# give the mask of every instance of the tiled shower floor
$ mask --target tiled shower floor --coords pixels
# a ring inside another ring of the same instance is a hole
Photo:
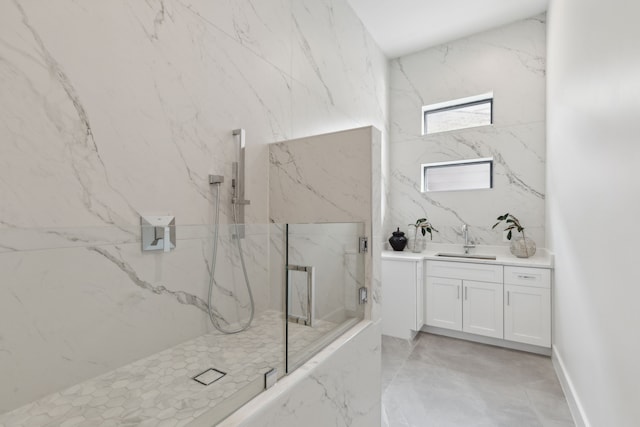
[[[43,398],[0,416],[0,427],[10,427],[133,426],[185,426],[245,386],[259,378],[272,367],[282,367],[284,358],[284,347],[283,314],[275,311],[268,311],[257,316],[250,329],[242,333],[231,335],[216,333],[204,335]],[[313,328],[289,323],[290,345],[294,345],[293,352],[305,349],[338,325],[319,320]],[[228,374],[208,387],[197,383],[192,377],[212,367]]]

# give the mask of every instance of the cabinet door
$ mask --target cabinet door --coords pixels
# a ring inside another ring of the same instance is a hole
[[[462,329],[462,306],[461,302],[462,284],[462,280],[457,279],[433,277],[427,276],[426,295],[426,325],[461,331]]]
[[[505,299],[505,339],[512,341],[541,346],[549,348],[551,344],[551,338],[550,289],[530,286],[505,285],[504,291]]]
[[[503,339],[503,284],[469,281],[463,281],[463,331],[469,333]]]
[[[382,334],[405,339],[413,338],[411,331],[416,330],[417,304],[422,304],[422,299],[417,299],[417,282],[418,266],[422,261],[414,261],[388,260],[382,259]]]

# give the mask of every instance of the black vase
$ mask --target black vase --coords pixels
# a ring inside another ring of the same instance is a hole
[[[396,232],[392,232],[392,237],[389,238],[389,242],[394,251],[403,251],[407,244],[407,238],[405,237],[405,233],[400,231],[398,227]]]

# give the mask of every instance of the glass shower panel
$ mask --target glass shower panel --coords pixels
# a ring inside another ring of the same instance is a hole
[[[359,238],[365,235],[363,223],[327,223],[323,224],[287,224],[286,262],[287,340],[287,372],[290,372],[310,358],[338,336],[362,319],[364,315],[364,306],[358,303],[358,289],[364,286],[365,278],[364,254],[359,253]]]

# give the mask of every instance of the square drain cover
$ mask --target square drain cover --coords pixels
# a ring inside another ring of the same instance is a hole
[[[226,373],[212,368],[210,368],[205,371],[193,377],[192,379],[206,386],[211,384],[220,379],[226,375]]]

